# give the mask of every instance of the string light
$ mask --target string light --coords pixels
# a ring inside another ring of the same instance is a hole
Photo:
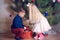
[[[22,1],[24,2],[25,0]]]
[[[56,0],[53,0],[53,2],[56,2]]]

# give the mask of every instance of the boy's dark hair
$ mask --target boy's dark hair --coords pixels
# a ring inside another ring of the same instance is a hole
[[[17,10],[17,13],[21,12],[25,12],[25,9],[23,8],[21,8]]]

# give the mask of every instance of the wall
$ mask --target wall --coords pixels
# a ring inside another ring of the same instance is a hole
[[[8,6],[9,5],[4,2],[6,0],[0,0],[0,33],[4,33],[8,31],[10,31],[10,24],[11,20],[9,16],[10,14],[7,9]]]

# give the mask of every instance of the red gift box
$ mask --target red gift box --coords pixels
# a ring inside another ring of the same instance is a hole
[[[24,39],[31,39],[33,34],[33,33],[28,27],[25,31],[23,28],[15,28],[17,29],[13,29],[12,31],[16,36],[17,37]]]

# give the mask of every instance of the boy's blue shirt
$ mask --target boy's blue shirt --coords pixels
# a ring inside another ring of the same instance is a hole
[[[12,28],[24,28],[23,22],[21,17],[18,15],[16,15],[14,19],[13,18]]]

